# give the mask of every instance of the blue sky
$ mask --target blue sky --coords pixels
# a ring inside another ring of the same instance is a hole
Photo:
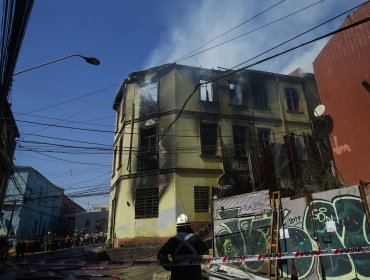
[[[22,147],[16,151],[15,164],[33,167],[68,193],[101,191],[109,189],[112,157],[112,152],[105,149],[112,148],[115,114],[112,105],[120,84],[127,74],[153,66],[175,61],[210,40],[242,23],[277,3],[275,7],[211,42],[206,48],[231,40],[227,43],[177,63],[210,68],[224,67],[230,68],[256,55],[365,1],[351,0],[231,0],[227,1],[213,0],[190,0],[182,1],[160,0],[146,1],[106,0],[65,0],[61,1],[35,1],[26,33],[16,67],[16,72],[57,58],[76,53],[99,58],[101,65],[93,66],[76,57],[65,60],[15,76],[11,94],[12,107],[21,135],[19,143]],[[327,41],[323,40],[252,68],[287,74],[299,66],[306,72],[312,72],[312,62]],[[344,16],[277,49],[275,53],[339,28]],[[65,145],[99,147],[100,153],[91,155],[77,153],[73,154],[71,149],[45,146],[45,143]],[[108,195],[74,199],[86,208],[97,203],[108,203]],[[309,6],[313,6],[258,30],[253,30]],[[97,130],[93,131],[64,128],[71,127]]]

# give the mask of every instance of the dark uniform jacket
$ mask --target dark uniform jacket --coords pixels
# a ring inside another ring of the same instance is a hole
[[[169,261],[168,256],[170,255],[173,261],[179,261],[193,259],[197,259],[201,257],[198,255],[206,254],[208,250],[207,246],[199,236],[191,233],[185,232],[179,232],[173,237],[168,240],[162,247],[159,252],[157,257],[159,261]],[[174,280],[190,279],[193,280],[201,280],[202,278],[201,269],[200,265],[192,265],[188,266],[164,266],[164,268],[171,271],[171,279]]]

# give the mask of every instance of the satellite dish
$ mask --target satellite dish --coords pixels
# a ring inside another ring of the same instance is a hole
[[[321,117],[325,112],[325,106],[322,104],[318,105],[314,110],[314,116],[319,117]]]

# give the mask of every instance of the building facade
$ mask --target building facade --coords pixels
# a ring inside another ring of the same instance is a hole
[[[320,149],[328,149],[326,142],[318,143],[312,138],[311,109],[316,104],[307,104],[307,100],[318,103],[316,83],[313,74],[298,77],[250,70],[225,76],[226,72],[172,64],[132,73],[125,79],[117,95],[113,106],[117,113],[114,147],[113,172],[111,183],[108,236],[117,247],[123,242],[128,244],[161,243],[176,232],[175,223],[177,216],[183,213],[188,215],[196,232],[206,234],[211,222],[211,201],[213,196],[225,196],[257,191],[263,189],[281,189],[287,192],[308,192],[318,186],[319,175],[326,172],[328,165]]]
[[[326,105],[326,113],[332,117],[334,124],[330,139],[337,170],[344,183],[351,185],[357,185],[359,180],[370,181],[370,170],[369,166],[370,158],[370,125],[368,121],[368,111],[370,103],[370,26],[368,22],[334,35],[319,54],[313,64],[322,104]],[[368,17],[370,12],[370,3],[366,3],[348,15],[341,27],[343,27]]]
[[[61,212],[62,220],[61,228],[60,232],[62,235],[71,234],[74,232],[75,226],[75,217],[69,215],[72,214],[83,213],[87,211],[79,205],[66,195],[63,195],[62,206],[62,210]]]
[[[108,205],[92,205],[94,211],[90,212],[79,213],[72,215],[68,216],[74,217],[75,221],[74,228],[80,231],[82,230],[87,233],[102,233],[105,237],[107,233],[108,221]]]
[[[52,183],[40,173],[31,167],[21,166],[16,166],[13,179],[9,182],[4,202],[4,208],[3,222],[10,235],[16,235],[17,238],[32,238],[46,235],[48,231],[59,234],[61,223],[61,217],[62,203],[64,192],[62,188],[58,187]]]

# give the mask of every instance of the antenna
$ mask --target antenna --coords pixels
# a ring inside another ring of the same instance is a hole
[[[314,115],[315,117],[319,117],[323,116],[323,115],[325,112],[325,106],[322,104],[318,105],[314,110]]]

